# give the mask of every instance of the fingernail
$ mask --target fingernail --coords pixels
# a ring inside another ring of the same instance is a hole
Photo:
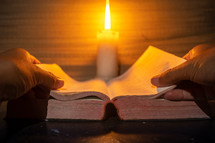
[[[151,83],[154,85],[159,85],[159,78],[158,77],[154,77],[151,79]]]
[[[183,100],[193,100],[194,98],[191,94],[191,93],[185,90],[182,91],[183,96]]]
[[[57,76],[56,76],[58,80],[63,80],[63,79]]]
[[[182,91],[183,96],[189,96],[190,95],[187,91],[183,90]]]
[[[56,82],[55,88],[57,89],[60,88],[64,85],[64,81],[63,80],[59,80],[59,78]]]

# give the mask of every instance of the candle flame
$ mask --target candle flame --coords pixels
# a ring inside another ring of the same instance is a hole
[[[106,5],[105,18],[105,29],[110,29],[111,28],[111,24],[110,11],[109,0],[106,0]]]

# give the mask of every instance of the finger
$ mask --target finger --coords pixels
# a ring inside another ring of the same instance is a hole
[[[194,100],[194,98],[191,94],[191,93],[185,90],[179,89],[175,89],[173,90],[172,90],[166,93],[164,96],[165,99],[174,101],[189,100]]]
[[[189,60],[191,59],[192,55],[192,50],[191,50],[184,56],[183,57],[184,59]]]
[[[211,49],[213,46],[214,48],[214,46],[207,44],[203,44],[196,46],[187,53],[183,58],[187,60],[193,59],[195,57],[201,54],[209,49]]]
[[[53,90],[56,89],[60,88],[64,85],[64,81],[59,79],[60,78],[58,78],[53,74],[49,72],[43,70],[38,67],[34,66],[37,68],[36,75],[37,85],[41,85]]]
[[[192,62],[188,61],[190,62],[186,62],[174,68],[170,69],[159,75],[154,76],[151,80],[151,83],[154,85],[159,87],[172,85],[177,83],[183,80],[189,80],[192,73],[193,72],[189,69],[193,68],[190,66],[190,63]]]
[[[34,64],[41,64],[41,63],[38,59],[31,55],[30,56],[30,62]]]

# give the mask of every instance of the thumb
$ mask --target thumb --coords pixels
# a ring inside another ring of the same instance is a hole
[[[183,80],[189,80],[191,76],[192,72],[191,68],[189,62],[190,64],[189,60],[188,62],[186,62],[174,68],[170,69],[159,75],[154,76],[151,80],[151,83],[154,85],[159,87],[172,85],[177,83]]]
[[[50,89],[54,90],[60,88],[64,85],[64,81],[60,79],[50,72],[48,72],[39,68],[38,66],[37,68],[37,72],[36,77],[37,83],[38,85],[42,85]]]

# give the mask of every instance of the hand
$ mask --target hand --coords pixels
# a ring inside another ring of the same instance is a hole
[[[199,95],[196,95],[201,93],[201,96],[205,96],[208,98],[215,98],[215,65],[215,47],[208,45],[200,45],[198,46],[193,48],[189,53],[184,56],[184,58],[188,60],[188,61],[182,64],[163,73],[152,78],[151,82],[156,86],[160,87],[161,86],[166,86],[179,83],[180,81],[187,80],[200,84],[202,88],[201,87],[202,92],[195,92],[196,88],[195,89],[193,85],[189,86],[189,89],[175,89],[166,93],[163,97],[169,100],[191,100],[195,97],[199,97]]]
[[[41,86],[46,88],[47,89],[56,89],[62,87],[64,83],[64,81],[60,80],[54,75],[48,72],[41,69],[35,65],[33,64],[40,64],[40,61],[23,49],[15,49],[9,50],[0,54],[0,101],[7,100],[15,99],[25,94],[33,88],[37,86]]]

